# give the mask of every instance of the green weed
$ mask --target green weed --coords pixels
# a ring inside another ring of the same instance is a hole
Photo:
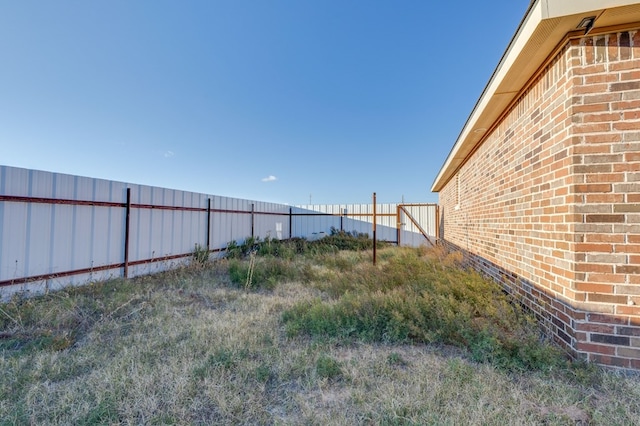
[[[267,236],[263,241],[256,237],[248,237],[240,244],[235,241],[227,242],[226,257],[230,259],[242,259],[248,257],[251,252],[255,252],[258,256],[265,257],[271,256],[289,260],[293,259],[295,255],[304,255],[311,258],[321,255],[330,254],[334,255],[341,251],[365,251],[373,248],[373,241],[364,233],[342,231],[332,228],[330,234],[318,240],[310,241],[300,238],[294,238],[286,240],[277,240]],[[383,242],[378,242],[377,247],[382,248],[389,245]]]
[[[262,365],[257,366],[254,371],[255,380],[261,383],[265,383],[269,381],[272,377],[273,374],[269,365],[264,364],[260,364]]]
[[[231,241],[227,243],[225,257],[229,259],[239,259],[243,258],[247,256],[253,251],[257,251],[261,243],[259,237],[246,237],[243,242],[239,244],[235,241]]]
[[[99,401],[94,407],[93,406],[83,418],[79,419],[78,424],[81,425],[112,424],[120,422],[117,409],[117,405],[112,396],[109,396]]]
[[[343,373],[341,365],[338,361],[331,357],[326,355],[320,355],[316,361],[315,368],[316,376],[321,379],[334,380],[338,380],[343,377]]]
[[[208,249],[196,243],[194,251],[192,255],[192,259],[194,264],[202,267],[206,266],[209,262],[209,256],[210,254]]]
[[[406,366],[408,365],[407,361],[403,359],[402,355],[396,352],[393,352],[387,356],[387,362],[389,365],[398,366]]]

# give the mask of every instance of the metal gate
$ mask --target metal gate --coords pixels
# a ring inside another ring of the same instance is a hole
[[[438,225],[439,209],[437,204],[421,204],[398,204],[396,216],[397,218],[397,242],[398,246],[405,245],[410,245],[414,246],[424,244],[435,245],[439,237],[439,229]]]
[[[366,204],[306,205],[296,206],[293,216],[295,221],[292,225],[293,236],[305,237],[314,234],[320,235],[328,233],[331,227],[349,232],[354,231],[365,233],[371,233],[374,222],[376,226],[377,240],[390,242],[405,246],[435,245],[439,237],[438,219],[439,215],[438,205],[431,203],[402,203],[378,204],[370,203]]]

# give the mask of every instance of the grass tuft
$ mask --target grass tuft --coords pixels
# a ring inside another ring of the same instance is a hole
[[[336,381],[343,377],[343,373],[342,368],[340,362],[339,362],[330,356],[323,354],[316,359],[315,371],[318,378]]]

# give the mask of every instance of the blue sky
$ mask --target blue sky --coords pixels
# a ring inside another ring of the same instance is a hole
[[[430,194],[430,186],[526,11],[529,0],[460,1],[398,0],[211,0],[203,1],[131,0],[59,1],[0,0],[0,164],[236,197],[293,204],[318,203],[368,203],[375,190],[379,202],[437,202],[437,194]]]

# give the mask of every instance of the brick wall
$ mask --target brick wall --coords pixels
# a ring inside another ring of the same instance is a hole
[[[629,368],[640,368],[640,31],[626,31],[571,40],[542,71],[498,124],[485,135],[485,140],[439,194],[443,217],[441,234],[446,243],[465,251],[476,267],[504,284],[534,310],[555,339],[576,356],[600,363]]]

